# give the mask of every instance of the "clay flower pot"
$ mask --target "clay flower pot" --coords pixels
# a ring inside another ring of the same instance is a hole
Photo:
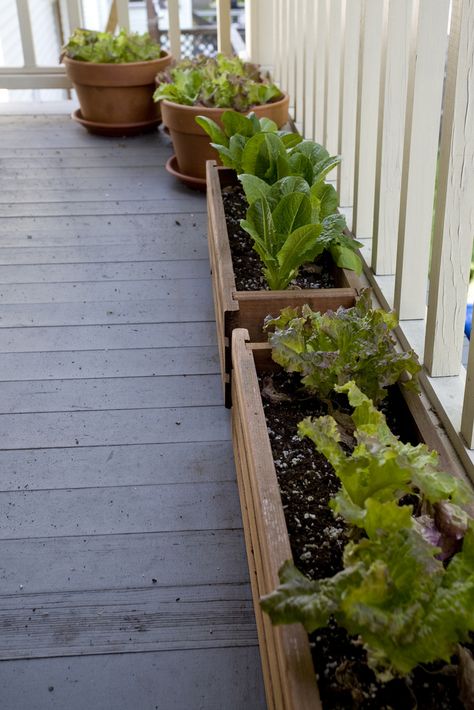
[[[82,123],[92,132],[99,132],[104,135],[116,135],[118,130],[123,135],[140,132],[158,125],[161,119],[159,106],[153,100],[156,73],[164,70],[173,58],[169,53],[163,52],[160,58],[147,61],[116,64],[112,63],[98,63],[73,60],[66,56],[63,59],[67,73],[77,93],[80,105],[80,115],[77,111],[75,118]]]
[[[204,186],[206,177],[206,160],[217,160],[217,154],[210,144],[209,136],[205,132],[195,121],[196,116],[203,115],[209,117],[222,126],[221,117],[226,108],[208,108],[202,105],[196,106],[181,105],[167,100],[160,100],[163,122],[169,130],[175,151],[177,167],[183,178],[189,177],[201,180]],[[259,117],[267,117],[274,121],[280,129],[288,120],[289,95],[283,94],[282,98],[274,102],[253,106],[248,110],[254,112]]]

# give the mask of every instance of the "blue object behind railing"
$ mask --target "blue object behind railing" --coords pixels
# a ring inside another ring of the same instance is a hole
[[[473,308],[473,304],[468,304],[467,307],[466,312],[465,329],[465,333],[469,340],[470,339],[472,324]]]

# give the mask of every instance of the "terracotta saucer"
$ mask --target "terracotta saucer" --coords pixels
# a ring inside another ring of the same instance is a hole
[[[118,124],[110,124],[90,121],[83,118],[80,109],[76,109],[71,115],[72,119],[84,126],[90,133],[98,135],[119,137],[124,136],[130,136],[152,131],[155,128],[161,123],[161,119],[154,119],[150,121],[136,123]]]
[[[168,160],[165,167],[168,172],[177,178],[190,188],[203,192],[207,191],[206,190],[206,178],[200,178],[184,174],[179,171],[176,156],[172,155]]]

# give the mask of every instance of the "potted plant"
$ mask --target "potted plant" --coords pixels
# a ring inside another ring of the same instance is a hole
[[[154,76],[171,62],[171,55],[165,52],[146,34],[127,33],[123,28],[116,37],[111,33],[76,29],[63,49],[61,59],[77,93],[81,109],[73,112],[73,118],[86,127],[90,132],[105,135],[130,135],[150,130],[158,125],[161,119],[159,108],[153,101]]]
[[[257,65],[242,61],[237,57],[230,57],[220,54],[213,58],[200,57],[196,59],[180,61],[157,76],[157,88],[153,98],[160,103],[164,123],[168,128],[176,154],[168,162],[167,169],[192,187],[205,189],[206,161],[216,157],[204,130],[194,119],[199,115],[205,115],[220,124],[223,112],[230,108],[246,114],[251,108],[257,115],[270,117],[279,127],[287,123],[289,99]]]
[[[344,217],[337,212],[338,198],[333,186],[324,182],[328,172],[340,162],[338,156],[330,156],[322,146],[293,134],[282,134],[268,120],[238,116],[226,111],[222,118],[225,133],[206,119],[199,119],[214,140],[212,144],[219,152],[225,167],[218,167],[214,161],[208,161],[207,174],[208,234],[217,328],[226,403],[230,407],[230,376],[231,372],[230,339],[233,328],[247,328],[253,343],[264,339],[263,322],[266,315],[278,313],[285,306],[309,303],[313,309],[323,311],[354,304],[360,285],[357,274],[362,270],[357,250],[359,243],[346,234]]]
[[[354,308],[322,316],[306,309],[302,316],[288,310],[271,322],[273,354],[267,344],[249,344],[246,331],[233,331],[233,442],[254,597],[264,601],[255,605],[267,696],[271,707],[295,710],[327,707],[460,708],[472,690],[473,661],[468,649],[456,644],[468,641],[474,625],[474,602],[472,492],[455,466],[417,394],[399,385],[392,389],[406,365],[414,374],[418,367],[409,354],[394,353],[388,332],[397,322],[392,315],[370,309],[367,293]],[[367,389],[384,412],[379,411],[362,389]],[[312,633],[309,640],[300,622]]]

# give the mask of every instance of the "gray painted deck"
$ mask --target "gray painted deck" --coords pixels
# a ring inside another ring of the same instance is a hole
[[[171,149],[163,134],[116,140],[91,136],[64,116],[2,116],[0,125],[0,710],[263,710],[265,704],[232,454],[228,411],[223,408],[207,255],[205,198],[176,183],[163,169]]]

